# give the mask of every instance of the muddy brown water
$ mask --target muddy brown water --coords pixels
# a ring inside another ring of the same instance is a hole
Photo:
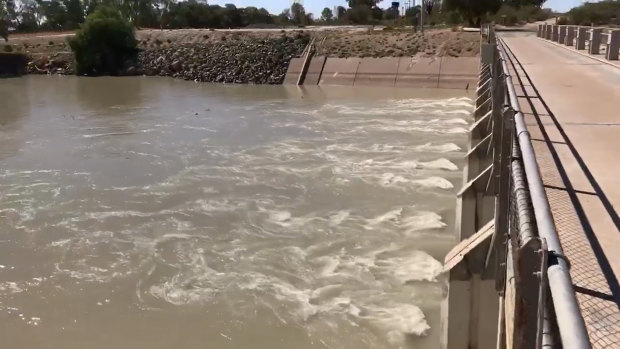
[[[473,102],[460,91],[352,88],[346,87],[299,88],[282,86],[232,86],[201,84],[165,78],[91,78],[31,76],[0,81],[0,337],[5,348],[437,348],[442,285],[440,260],[456,241],[453,231],[456,188],[461,184],[461,169]]]

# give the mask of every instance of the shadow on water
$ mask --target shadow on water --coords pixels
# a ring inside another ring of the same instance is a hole
[[[20,120],[30,113],[30,108],[28,88],[23,78],[2,78],[0,82],[0,160],[7,158],[16,154],[23,144],[23,140],[15,136],[15,131],[20,129],[22,124]]]

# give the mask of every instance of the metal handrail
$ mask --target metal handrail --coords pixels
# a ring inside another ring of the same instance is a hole
[[[542,261],[541,268],[542,273],[540,282],[541,296],[535,296],[539,299],[535,317],[538,319],[536,341],[537,347],[554,343],[551,337],[557,337],[563,348],[587,349],[591,347],[584,321],[581,315],[569,272],[569,267],[565,257],[555,225],[547,197],[531,140],[513,83],[511,73],[508,67],[509,62],[514,66],[502,39],[495,36],[492,26],[482,33],[488,33],[488,44],[495,44],[496,56],[493,66],[493,75],[505,92],[501,99],[492,102],[502,104],[504,108],[511,110],[515,141],[513,153],[519,156],[513,156],[512,176],[517,189],[525,187],[525,192],[519,192],[515,208],[518,212],[509,212],[510,215],[518,215],[519,225],[516,229],[520,239],[525,238],[530,241],[536,240],[544,253],[540,253]],[[556,333],[549,336],[543,329],[557,328]],[[550,297],[548,306],[545,301],[547,289]],[[522,240],[517,248],[525,247]],[[499,279],[504,275],[497,275]],[[547,316],[553,313],[556,316]]]
[[[560,337],[564,348],[591,348],[589,339],[584,321],[581,315],[573,287],[568,267],[552,215],[550,207],[543,184],[530,136],[519,103],[506,62],[507,60],[503,41],[499,38],[498,43],[501,48],[499,52],[511,107],[516,111],[514,118],[516,133],[524,167],[539,235],[546,241],[550,254],[550,259],[547,271],[551,296],[556,316],[557,325],[560,332]]]

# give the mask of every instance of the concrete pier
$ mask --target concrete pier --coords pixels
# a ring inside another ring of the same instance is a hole
[[[574,42],[576,30],[577,29],[573,26],[567,26],[566,31],[566,37],[564,42],[563,43],[567,46],[574,46]]]
[[[585,50],[585,45],[588,38],[588,29],[585,27],[578,27],[577,32],[577,42],[575,46],[576,50]]]
[[[620,30],[612,30],[608,35],[606,50],[606,60],[619,60],[620,42]]]
[[[590,28],[589,47],[589,53],[592,54],[599,54],[600,50],[601,40],[602,29],[600,28],[592,28],[591,30]]]

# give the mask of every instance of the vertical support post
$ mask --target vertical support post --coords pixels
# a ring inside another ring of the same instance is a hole
[[[568,26],[567,29],[566,36],[564,44],[567,46],[574,46],[574,42],[576,29],[574,26]]]
[[[552,36],[552,25],[548,24],[547,26],[546,24],[546,33],[545,37],[547,40],[551,40]]]
[[[537,33],[537,37],[542,37],[542,27],[544,27],[540,24],[539,23]]]
[[[557,25],[553,25],[552,28],[552,36],[551,40],[554,42],[558,42],[559,34],[559,26]]]
[[[590,32],[590,38],[589,53],[592,54],[599,54],[600,52],[601,39],[602,29],[600,28],[592,28]]]
[[[611,30],[608,35],[606,55],[606,60],[619,60],[620,42],[620,30]]]
[[[564,44],[565,42],[567,30],[567,26],[560,26],[559,29],[559,36],[558,43]]]
[[[579,50],[583,50],[585,49],[585,45],[587,32],[587,27],[583,27],[579,26],[577,32],[577,40],[576,49]]]

